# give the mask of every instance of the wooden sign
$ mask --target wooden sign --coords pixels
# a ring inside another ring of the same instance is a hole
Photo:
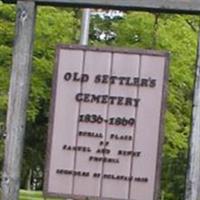
[[[195,14],[199,14],[200,10],[200,2],[197,0],[188,1],[182,0],[129,0],[109,0],[105,1],[99,0],[35,0],[33,1],[37,3],[37,5],[56,5],[61,6],[59,5],[68,6],[79,7],[98,8],[115,9],[136,10],[140,11],[161,12],[165,12],[180,13]],[[8,3],[16,3],[16,0],[3,0],[3,2]],[[25,2],[28,0],[21,0]]]
[[[168,59],[168,54],[152,51],[109,49],[101,49],[67,46],[60,46],[57,51],[56,66],[54,77],[54,84],[49,131],[45,185],[45,195],[78,198],[90,197],[90,198],[130,200],[155,200],[159,187],[159,182],[160,164],[163,123],[164,106],[166,86],[166,74]]]

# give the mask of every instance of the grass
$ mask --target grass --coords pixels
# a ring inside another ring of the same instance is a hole
[[[33,191],[21,190],[20,193],[20,200],[62,200],[64,199],[54,198],[45,198],[42,193],[43,192],[37,191]]]

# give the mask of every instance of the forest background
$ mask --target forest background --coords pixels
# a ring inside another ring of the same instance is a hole
[[[187,166],[188,148],[190,131],[194,76],[196,65],[196,58],[197,40],[200,18],[197,16],[161,14],[162,13],[131,12],[129,11],[119,15],[97,14],[93,14],[91,18],[90,35],[89,46],[104,46],[155,49],[170,52],[170,66],[168,90],[167,110],[165,120],[165,141],[163,149],[162,179],[161,196],[162,200],[184,200],[184,195],[185,179]],[[21,188],[37,190],[42,190],[44,162],[50,99],[51,95],[51,85],[55,54],[55,49],[57,44],[78,44],[80,36],[81,9],[46,7],[39,7],[37,11],[33,60],[32,79],[27,112],[27,122],[22,174],[21,179]],[[2,169],[3,161],[4,136],[8,95],[9,82],[11,69],[12,53],[15,31],[15,5],[11,5],[3,4],[0,0],[0,137],[0,169]]]

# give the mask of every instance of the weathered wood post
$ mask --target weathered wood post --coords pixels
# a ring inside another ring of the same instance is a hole
[[[21,163],[22,159],[23,148],[25,128],[26,116],[26,111],[29,88],[29,84],[31,76],[31,69],[32,51],[34,30],[35,18],[36,9],[35,2],[30,0],[30,1],[17,1],[16,34],[13,55],[11,76],[9,94],[9,98],[7,116],[7,123],[6,127],[7,135],[5,143],[5,151],[4,166],[2,180],[2,200],[17,200],[19,195]]]
[[[191,134],[190,143],[189,167],[188,170],[187,174],[186,187],[185,200],[200,200],[200,32],[199,34],[197,54],[197,59],[196,76],[194,92],[193,103],[192,124]]]

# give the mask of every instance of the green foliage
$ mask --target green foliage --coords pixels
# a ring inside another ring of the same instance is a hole
[[[59,9],[51,7],[47,7],[43,8],[39,8],[38,11],[36,23],[36,30],[34,47],[33,68],[32,77],[32,81],[29,105],[28,114],[28,120],[34,122],[39,114],[40,116],[40,111],[44,105],[48,105],[50,96],[51,83],[53,66],[54,65],[55,51],[57,45],[62,43],[66,44],[75,43],[76,35],[76,28],[78,24],[77,20],[75,19],[74,12],[62,9]]]
[[[120,21],[120,23],[115,23],[114,22],[113,27],[117,34],[117,39],[116,37],[115,45],[123,47],[145,48],[148,49],[152,48],[152,40],[153,32],[154,20],[154,16],[148,13],[142,13],[144,14],[131,12],[127,14],[126,14],[123,20]]]
[[[13,34],[13,26],[14,10],[12,6],[2,6],[2,4],[0,1],[0,74],[2,74],[0,77],[0,123],[6,122],[5,121],[5,115],[7,104],[7,94],[9,82],[10,69],[11,61],[12,46]]]
[[[64,200],[60,198],[45,198],[42,193],[43,192],[37,191],[38,192],[34,191],[21,190],[20,193],[20,200],[45,200],[43,199],[48,200]]]
[[[7,98],[9,82],[10,73],[11,57],[12,51],[13,35],[13,29],[14,25],[13,22],[15,18],[14,6],[3,6],[2,2],[0,0],[0,168],[2,168],[3,152],[4,147],[2,139],[2,136],[5,130],[5,124],[6,114],[7,102],[8,98]]]

